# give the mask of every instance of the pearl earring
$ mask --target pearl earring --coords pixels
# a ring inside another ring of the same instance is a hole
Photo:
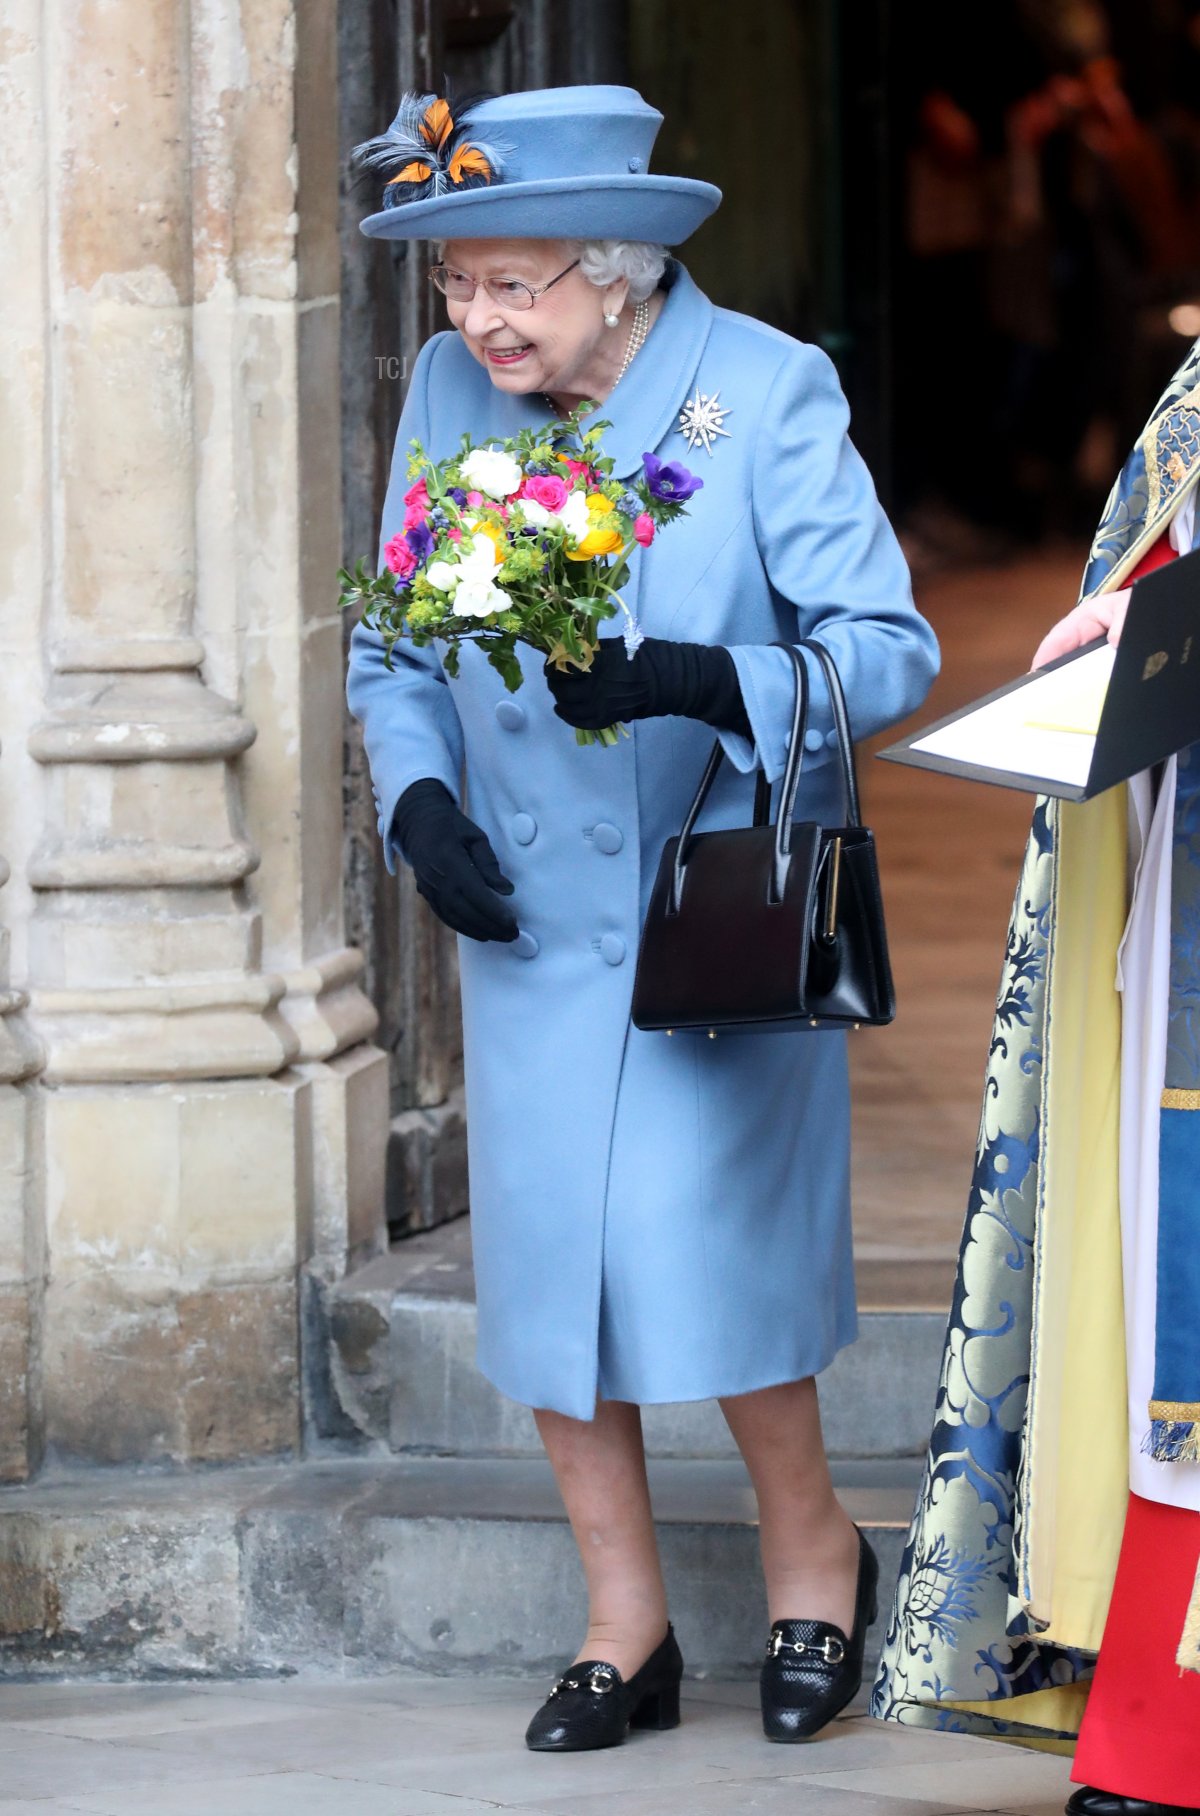
[[[605,325],[610,328],[614,328],[619,325],[619,315],[606,310],[603,317]]]

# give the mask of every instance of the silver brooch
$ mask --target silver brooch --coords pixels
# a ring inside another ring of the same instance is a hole
[[[711,458],[715,438],[719,436],[729,438],[730,432],[722,426],[725,417],[732,413],[732,407],[720,407],[719,392],[704,394],[697,389],[693,397],[688,399],[680,413],[678,426],[691,450],[702,445]]]

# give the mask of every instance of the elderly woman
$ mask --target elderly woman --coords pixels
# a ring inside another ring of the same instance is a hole
[[[683,1664],[669,1624],[642,1447],[640,1405],[718,1398],[755,1485],[772,1631],[762,1678],[765,1732],[777,1741],[807,1738],[855,1695],[876,1598],[876,1558],[835,1498],[824,1453],[814,1378],[856,1334],[849,1207],[849,1104],[843,1036],[701,1038],[640,1032],[629,1021],[635,955],[662,844],[679,826],[717,732],[729,759],[703,821],[714,828],[747,821],[751,772],[781,773],[795,678],[781,641],[817,635],[837,660],[858,735],[879,731],[920,704],[936,668],[935,639],[913,607],[904,561],[846,432],[847,410],[828,359],[779,332],[713,306],[668,252],[718,206],[720,192],[701,182],[646,173],[660,115],[625,87],[574,87],[488,99],[459,120],[435,97],[406,97],[394,128],[362,151],[390,180],[367,234],[433,241],[451,328],[426,344],[411,376],[382,526],[385,541],[401,524],[409,442],[436,457],[549,422],[589,399],[597,405],[617,478],[636,475],[647,450],[703,468],[688,514],[637,559],[634,588],[645,641],[632,657],[614,634],[588,672],[557,676],[523,650],[527,684],[514,699],[473,647],[450,680],[433,650],[398,644],[389,670],[379,635],[359,625],[352,641],[349,701],[363,724],[389,866],[411,864],[420,892],[460,940],[480,1369],[502,1392],[532,1407],[581,1552],[589,1599],[588,1628],[573,1665],[531,1722],[527,1744],[548,1751],[612,1745],[635,1725],[674,1726]],[[815,671],[803,816],[836,818],[832,717]],[[581,747],[570,731],[621,722],[631,731],[612,748]]]

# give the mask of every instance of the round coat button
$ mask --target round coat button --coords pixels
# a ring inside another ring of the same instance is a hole
[[[517,701],[506,699],[497,703],[494,710],[497,721],[506,730],[515,732],[525,726],[527,717],[524,707]]]
[[[540,949],[538,940],[529,932],[521,930],[515,941],[511,942],[510,950],[517,956],[523,959],[531,959],[537,956]]]
[[[623,834],[616,826],[606,822],[600,822],[593,828],[593,843],[604,855],[615,855],[622,849],[624,842]]]
[[[836,749],[839,743],[838,734],[836,729],[831,729],[825,736],[825,743],[828,748],[832,749]]]
[[[824,735],[818,730],[809,728],[806,732],[804,741],[806,750],[813,752],[821,750],[825,743]]]
[[[601,955],[606,963],[615,967],[622,964],[626,955],[626,943],[620,936],[610,933],[603,936],[600,943],[600,949]]]
[[[512,836],[517,843],[523,846],[527,846],[531,844],[536,836],[537,830],[536,822],[530,814],[522,812],[515,815],[512,820],[511,827]]]

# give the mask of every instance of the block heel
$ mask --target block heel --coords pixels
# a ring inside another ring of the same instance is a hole
[[[664,1731],[680,1726],[680,1687],[678,1683],[673,1683],[647,1694],[633,1711],[630,1720],[631,1728]]]

